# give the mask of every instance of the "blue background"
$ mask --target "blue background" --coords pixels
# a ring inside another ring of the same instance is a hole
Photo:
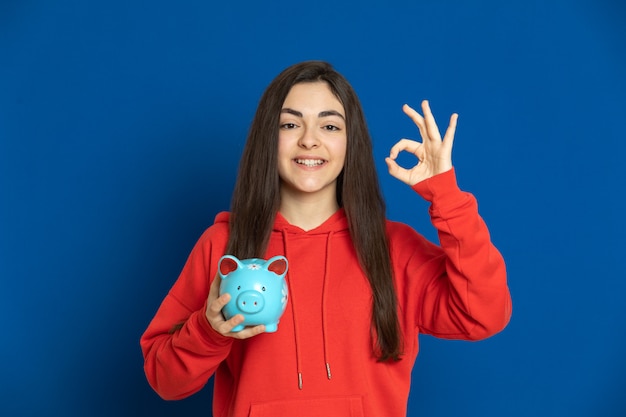
[[[623,1],[412,1],[303,3],[287,2],[54,1],[4,0],[0,5],[0,362],[0,415],[128,416],[210,415],[211,386],[186,400],[165,403],[147,386],[138,340],[177,275],[197,238],[219,211],[227,210],[245,136],[262,90],[282,68],[305,59],[327,59],[351,81],[361,98],[375,143],[375,151],[390,218],[408,223],[435,241],[425,202],[385,172],[384,158],[392,144],[401,137],[419,138],[416,129],[401,111],[401,105],[428,98],[441,126],[453,111],[460,114],[453,158],[461,187],[476,195],[495,242],[506,258],[514,304],[513,320],[503,333],[480,343],[445,341],[424,337],[413,375],[409,414],[425,416],[626,416],[626,270],[624,266],[624,123],[626,111],[626,15]]]

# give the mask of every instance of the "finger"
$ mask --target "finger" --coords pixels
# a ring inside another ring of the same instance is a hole
[[[389,157],[395,160],[401,151],[406,151],[415,154],[419,151],[419,148],[423,145],[419,142],[407,139],[402,139],[395,144],[394,144],[390,150]]]
[[[214,315],[220,314],[224,306],[229,302],[231,298],[230,294],[226,293],[224,293],[224,294],[215,299],[214,301],[210,303],[209,307],[209,311]]]
[[[227,320],[220,314],[220,318],[218,318],[212,323],[212,327],[218,332],[224,336],[232,337],[235,333],[232,333],[232,329],[244,322],[245,318],[241,315],[236,315]]]
[[[424,118],[417,111],[407,104],[403,104],[403,112],[407,115],[417,124],[423,124]]]
[[[211,283],[209,291],[209,297],[214,296],[212,297],[217,298],[219,294],[219,288],[221,284],[221,279],[218,273],[216,275]]]
[[[266,327],[263,325],[252,326],[248,326],[241,330],[236,332],[231,331],[236,327],[240,325],[245,322],[245,318],[242,314],[237,314],[228,320],[221,323],[216,330],[222,334],[222,335],[239,339],[243,339],[251,337],[264,332]]]
[[[246,339],[255,336],[264,332],[265,332],[265,326],[263,325],[259,325],[257,326],[253,326],[247,327],[242,330],[238,332],[232,333],[229,335],[231,336],[238,339]]]
[[[394,160],[390,158],[386,158],[385,160],[387,164],[389,174],[394,177],[404,182],[410,177],[410,171],[404,168],[397,164]]]
[[[423,117],[414,109],[407,104],[403,104],[403,111],[406,115],[410,117],[412,121],[416,124],[420,132],[420,134],[424,139],[424,135],[427,135],[426,126]]]
[[[444,136],[443,141],[446,145],[446,146],[451,147],[453,143],[456,130],[457,122],[458,118],[458,115],[459,114],[455,113],[451,116],[449,125]]]
[[[233,328],[241,324],[245,321],[245,317],[241,314],[235,314],[234,316],[220,324],[220,331],[221,331],[225,334],[231,333]]]
[[[422,108],[424,113],[424,122],[426,126],[427,135],[431,140],[441,141],[441,136],[433,114],[430,108],[428,100],[423,100],[422,104]]]

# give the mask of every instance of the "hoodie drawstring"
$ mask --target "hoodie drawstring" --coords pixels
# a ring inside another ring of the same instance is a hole
[[[324,362],[327,378],[331,380],[331,371],[329,358],[328,339],[326,332],[326,313],[327,283],[330,267],[329,257],[331,252],[331,237],[334,232],[329,232],[327,236],[326,247],[326,260],[323,280],[321,309],[322,319],[322,331],[324,358]],[[296,360],[296,366],[298,381],[298,389],[303,390],[303,380],[299,339],[298,323],[295,305],[294,292],[292,287],[291,278],[287,279],[294,333],[295,352]],[[289,254],[287,240],[287,233],[282,229],[284,250],[284,255],[289,261]],[[289,271],[286,275],[290,278],[291,275]]]
[[[298,387],[301,391],[303,388],[302,372],[301,363],[301,357],[299,345],[298,340],[298,330],[294,296],[294,292],[292,288],[291,280],[292,279],[287,279],[288,288],[291,307],[292,318],[294,330],[294,342],[295,346],[296,366],[298,381]],[[285,231],[282,231],[283,237],[283,243],[284,247],[285,257],[289,260],[288,250],[287,246],[287,235]],[[290,278],[290,273],[288,270],[287,274],[288,278]]]
[[[326,330],[326,307],[325,305],[328,285],[327,284],[327,278],[329,274],[330,262],[329,263],[330,249],[331,248],[330,244],[332,233],[330,231],[327,237],[326,248],[326,260],[323,281],[322,304],[322,331],[323,339],[324,359],[326,368],[327,376],[330,381],[331,377],[331,373],[330,364],[328,356],[328,348]]]

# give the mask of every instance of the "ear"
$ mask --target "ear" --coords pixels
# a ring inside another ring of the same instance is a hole
[[[282,276],[286,273],[288,268],[288,264],[287,259],[283,256],[278,256],[270,258],[266,263],[266,269],[280,276]]]
[[[236,270],[241,266],[238,259],[236,257],[229,255],[224,255],[220,260],[218,265],[218,269],[219,273],[222,278],[226,278],[227,275]]]

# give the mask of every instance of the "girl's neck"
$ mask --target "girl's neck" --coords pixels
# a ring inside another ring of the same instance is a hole
[[[298,227],[306,231],[311,230],[319,226],[336,212],[339,208],[335,195],[324,197],[319,196],[293,195],[285,192],[281,192],[281,202],[279,210],[281,214],[289,223]]]

